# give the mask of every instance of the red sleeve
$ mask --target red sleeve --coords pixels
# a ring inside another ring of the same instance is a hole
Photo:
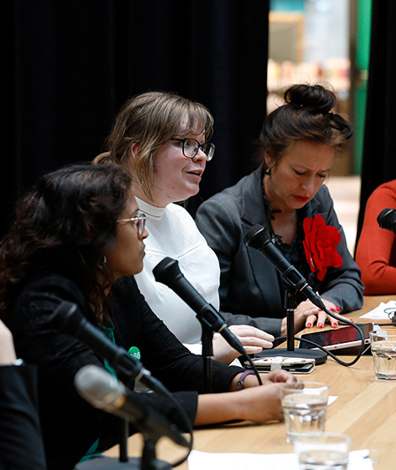
[[[377,221],[377,217],[382,210],[386,208],[396,209],[396,179],[380,186],[372,193],[367,202],[363,225],[356,252],[356,261],[362,272],[362,280],[365,286],[365,295],[369,295],[392,294],[396,292],[396,247],[395,240],[396,236],[389,230],[380,228]]]

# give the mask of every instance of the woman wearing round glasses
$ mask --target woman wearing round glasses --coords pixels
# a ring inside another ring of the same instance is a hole
[[[80,397],[74,385],[75,374],[86,364],[109,369],[108,363],[74,338],[63,332],[56,332],[52,317],[57,308],[66,301],[76,304],[81,314],[107,337],[126,350],[135,347],[139,348],[143,365],[173,393],[183,406],[190,425],[212,424],[237,419],[245,419],[260,422],[283,418],[279,392],[279,382],[298,382],[296,378],[285,371],[278,370],[263,378],[263,386],[258,386],[256,375],[246,375],[244,369],[213,362],[213,393],[205,393],[203,358],[189,352],[151,311],[138,289],[133,275],[142,270],[147,232],[144,227],[144,217],[138,215],[138,206],[131,190],[131,176],[119,166],[84,164],[63,168],[41,178],[33,188],[17,205],[15,221],[0,246],[0,314],[13,334],[17,356],[38,367],[38,392],[39,410],[48,470],[72,470],[82,457],[102,452],[118,442],[119,418],[95,408]],[[165,416],[183,431],[188,431],[186,420],[182,419],[174,402],[156,393],[143,393],[130,390],[131,398],[141,410],[150,410]],[[140,429],[133,421],[129,428],[130,435]],[[128,385],[133,387],[133,377],[127,377]]]
[[[182,206],[173,203],[183,201],[198,193],[200,184],[207,162],[213,158],[215,147],[210,141],[213,131],[213,118],[204,106],[175,94],[162,92],[149,92],[137,96],[126,102],[116,118],[114,127],[107,140],[107,152],[96,157],[95,162],[114,162],[120,164],[134,175],[132,188],[142,212],[146,214],[149,237],[146,244],[146,255],[143,272],[136,276],[138,286],[152,309],[178,338],[196,352],[200,351],[201,327],[195,313],[169,288],[155,281],[152,270],[165,257],[177,258],[181,271],[207,301],[218,309],[219,264],[216,256],[196,227],[194,220]],[[271,320],[262,323],[244,316],[237,317],[225,314],[226,320],[235,325],[232,329],[236,333],[250,354],[272,346],[273,337],[263,331],[271,328]],[[238,354],[220,337],[214,341],[214,353],[216,359],[226,363],[231,362]]]

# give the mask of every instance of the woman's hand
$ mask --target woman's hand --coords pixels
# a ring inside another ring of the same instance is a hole
[[[201,425],[217,423],[232,420],[248,420],[259,423],[283,420],[283,414],[280,396],[280,385],[283,383],[293,383],[298,388],[303,386],[303,382],[295,376],[283,370],[278,370],[262,376],[263,386],[258,386],[256,375],[249,375],[244,379],[244,390],[218,394],[207,394],[199,395],[198,400],[198,410],[195,421],[195,425]],[[236,388],[236,384],[241,375],[239,373],[233,380],[232,387],[234,391]]]
[[[283,420],[283,414],[280,397],[280,385],[286,383],[296,388],[303,388],[303,381],[295,375],[281,369],[277,370],[261,376],[263,386],[257,386],[258,382],[254,375],[246,376],[244,383],[244,390],[237,392],[245,395],[244,399],[247,405],[244,411],[244,419],[248,419],[257,422],[263,422],[273,420]],[[261,410],[256,409],[256,403],[261,400],[266,400],[260,402]]]
[[[16,357],[12,335],[10,331],[4,324],[0,319],[0,365],[7,365],[15,363]]]
[[[309,300],[307,300],[300,303],[294,311],[294,323],[295,333],[305,328],[309,328],[317,324],[317,327],[323,328],[326,322],[330,323],[331,326],[336,327],[338,326],[338,321],[329,315],[324,311],[320,309]],[[331,302],[323,299],[322,301],[330,312],[337,316],[340,314],[340,308]],[[286,317],[282,322],[281,332],[282,336],[285,336],[287,332],[287,328]]]
[[[242,325],[233,325],[228,328],[239,339],[248,354],[253,354],[261,352],[265,348],[271,348],[273,345],[274,337],[266,332],[252,326]],[[225,364],[229,364],[236,358],[240,356],[240,353],[230,346],[222,336],[220,336],[214,340],[213,347],[214,359]]]
[[[287,371],[282,369],[278,369],[267,374],[261,374],[260,378],[261,376],[263,386],[275,383],[285,383],[298,385],[303,383],[301,379]],[[252,374],[245,377],[244,384],[244,389],[254,387],[259,385],[257,378],[254,374]],[[234,390],[236,390],[236,383],[239,379],[240,375],[239,375],[234,378],[233,383]]]
[[[260,423],[271,421],[281,421],[284,419],[280,396],[280,383],[269,382],[257,387],[244,389],[239,392],[236,392],[241,401],[240,419],[248,420]]]

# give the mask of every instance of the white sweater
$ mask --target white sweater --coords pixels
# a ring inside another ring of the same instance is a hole
[[[217,257],[197,228],[193,219],[184,208],[176,204],[170,204],[163,208],[158,208],[136,198],[140,211],[146,214],[147,218],[146,226],[150,236],[145,240],[146,250],[146,255],[144,259],[144,270],[135,277],[139,288],[154,313],[160,318],[182,343],[186,343],[193,352],[200,353],[200,347],[192,347],[192,344],[199,344],[201,340],[201,325],[196,317],[196,313],[179,297],[169,288],[163,284],[156,281],[152,272],[153,268],[167,256],[177,260],[181,271],[189,282],[193,285],[204,298],[217,309],[219,308],[218,290],[220,278],[220,269]]]

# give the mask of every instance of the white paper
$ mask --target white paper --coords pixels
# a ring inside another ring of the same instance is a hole
[[[392,300],[386,303],[382,302],[381,302],[379,306],[369,312],[365,314],[360,316],[360,318],[381,319],[388,319],[390,318],[388,313],[393,310],[395,310],[396,312],[396,301]]]
[[[209,453],[193,450],[188,459],[188,466],[189,470],[217,470],[221,469],[234,470],[255,470],[259,469],[268,470],[272,469],[283,470],[298,470],[298,464],[296,454],[262,454],[240,453]],[[351,451],[349,455],[349,463],[348,470],[374,470],[372,462],[369,456],[369,450]]]
[[[335,401],[336,401],[337,398],[338,400],[338,396],[329,396],[328,399],[328,405],[330,405]]]

